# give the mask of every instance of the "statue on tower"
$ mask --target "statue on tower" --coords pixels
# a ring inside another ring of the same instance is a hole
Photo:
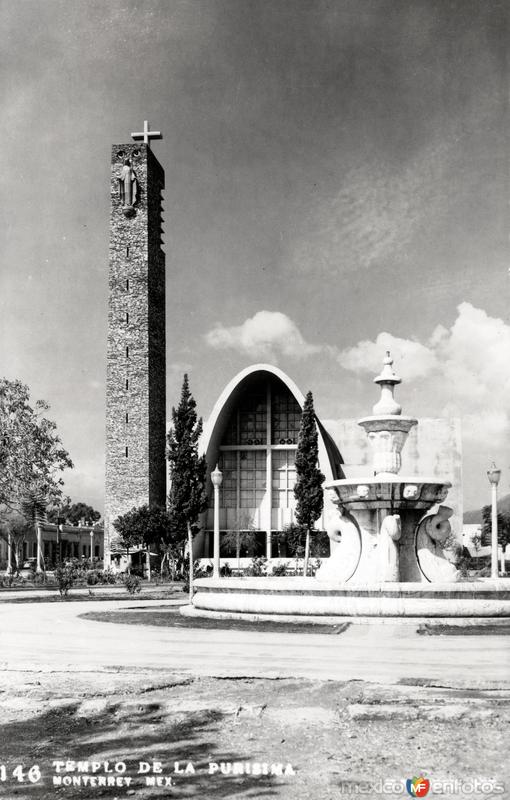
[[[135,211],[134,207],[138,199],[138,182],[136,174],[131,164],[131,160],[126,158],[121,174],[118,179],[119,183],[119,195],[122,205],[122,209],[125,216],[130,217],[134,215]]]

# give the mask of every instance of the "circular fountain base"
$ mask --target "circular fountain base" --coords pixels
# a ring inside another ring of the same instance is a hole
[[[483,618],[510,617],[510,579],[488,580],[452,584],[408,583],[385,583],[370,585],[354,584],[320,583],[313,578],[262,577],[252,578],[201,579],[196,581],[192,606],[182,612],[205,617],[209,612],[233,615],[255,615],[260,618],[268,616],[280,618],[287,617],[311,618],[315,617],[344,618],[366,617],[371,618]]]

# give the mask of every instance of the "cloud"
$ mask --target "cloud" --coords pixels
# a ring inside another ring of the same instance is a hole
[[[293,268],[301,272],[311,271],[324,275],[376,267],[388,261],[406,261],[412,244],[421,231],[444,217],[445,200],[437,191],[437,187],[451,168],[450,161],[460,134],[451,127],[442,131],[442,136],[420,149],[397,167],[392,161],[373,157],[353,164],[342,176],[340,188],[329,197],[322,194],[312,200],[303,234],[296,239],[292,255]]]
[[[297,359],[307,357],[323,350],[323,346],[310,344],[305,340],[295,323],[285,313],[261,310],[238,326],[226,327],[219,323],[204,336],[208,345],[215,349],[233,349],[254,358],[270,358],[277,361],[278,354]]]
[[[482,444],[487,451],[501,448],[510,426],[510,326],[500,319],[491,317],[483,310],[463,301],[457,308],[458,314],[451,328],[438,325],[426,342],[395,337],[386,332],[380,333],[374,341],[366,340],[340,352],[337,357],[342,367],[356,373],[373,373],[380,370],[383,351],[389,349],[394,357],[396,372],[407,381],[428,380],[419,387],[430,408],[430,415],[458,416],[462,418],[464,439]]]
[[[89,503],[98,510],[102,510],[104,501],[104,462],[102,458],[99,462],[96,458],[79,457],[74,459],[75,463],[74,469],[65,471],[63,475],[65,483],[63,490],[65,494],[71,496],[73,502],[85,502]]]
[[[449,332],[443,332],[434,343],[442,362],[444,374],[449,376],[452,381],[462,389],[462,395],[468,394],[481,402],[502,402],[504,406],[508,406],[510,399],[510,326],[500,319],[489,317],[484,310],[476,308],[469,303],[462,303],[458,308],[458,316]]]
[[[436,355],[432,349],[414,340],[398,338],[387,332],[380,332],[375,341],[365,340],[360,342],[354,347],[343,350],[338,355],[338,360],[342,367],[353,372],[374,374],[380,372],[384,354],[388,349],[395,360],[402,365],[402,370],[407,380],[412,380],[421,376],[425,376],[438,367]]]
[[[174,379],[178,378],[182,378],[184,374],[188,374],[193,370],[193,366],[190,362],[180,361],[176,361],[168,364],[167,367],[167,378]]]
[[[341,350],[325,343],[313,344],[307,342],[294,322],[282,312],[260,311],[238,326],[226,327],[218,323],[205,337],[207,344],[215,349],[231,349],[255,358],[277,360],[279,355],[297,359],[317,354],[336,359],[343,368],[358,375],[374,375],[380,372],[385,351],[389,349],[394,359],[395,371],[408,383],[419,384],[419,399],[428,416],[461,417],[464,440],[476,444],[486,452],[499,451],[510,426],[510,325],[463,301],[457,308],[457,317],[449,329],[439,324],[425,341],[398,337],[384,330],[373,340],[362,340],[352,347]]]

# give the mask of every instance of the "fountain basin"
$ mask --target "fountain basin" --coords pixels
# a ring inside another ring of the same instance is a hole
[[[313,578],[296,577],[250,578],[199,579],[195,583],[195,592],[191,607],[184,607],[183,613],[206,616],[221,612],[236,616],[246,614],[261,616],[332,617],[414,617],[418,618],[439,617],[510,617],[510,579],[501,579],[497,581],[483,580],[454,584],[392,583],[344,585],[332,583],[320,583]]]
[[[392,474],[381,474],[375,477],[352,479],[342,479],[331,482],[325,485],[325,489],[334,491],[341,504],[349,509],[392,509],[394,514],[403,509],[427,510],[445,499],[451,486],[451,482],[433,477],[408,477]]]
[[[383,415],[372,415],[361,418],[358,423],[367,433],[380,432],[391,432],[404,433],[406,437],[412,427],[413,427],[419,422],[416,418],[402,415],[387,414]]]

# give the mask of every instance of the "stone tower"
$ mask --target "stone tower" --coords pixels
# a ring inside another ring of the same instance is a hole
[[[165,258],[162,248],[162,192],[164,188],[164,171],[151,150],[146,123],[144,142],[116,145],[112,148],[111,171],[111,200],[106,402],[105,565],[110,563],[111,546],[117,536],[112,522],[121,514],[143,504],[164,504],[166,489],[165,440],[166,413],[165,314]]]

